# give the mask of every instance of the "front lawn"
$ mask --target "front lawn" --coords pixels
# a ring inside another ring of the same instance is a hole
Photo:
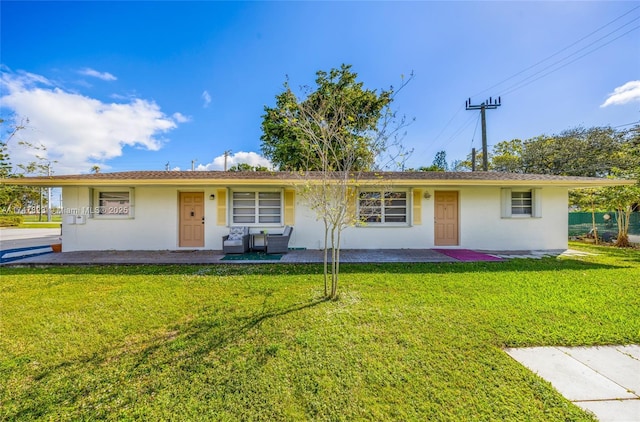
[[[579,246],[600,255],[588,257],[461,264],[343,265],[341,296],[337,302],[322,301],[320,267],[315,265],[126,266],[30,268],[0,268],[0,420],[31,419],[64,420],[92,419],[221,420],[593,420],[557,393],[549,384],[520,366],[500,349],[506,346],[627,344],[640,342],[640,251]]]

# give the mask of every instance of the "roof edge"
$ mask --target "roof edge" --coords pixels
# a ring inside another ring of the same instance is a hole
[[[262,186],[269,185],[292,186],[304,183],[317,184],[322,183],[323,172],[233,172],[211,171],[198,172],[180,171],[134,171],[127,172],[31,177],[0,179],[0,184],[7,185],[39,186],[46,187],[95,186],[201,186]],[[633,185],[636,180],[530,174],[489,172],[367,172],[359,175],[356,185],[388,185],[409,187],[444,186],[552,186],[572,188],[582,188]]]

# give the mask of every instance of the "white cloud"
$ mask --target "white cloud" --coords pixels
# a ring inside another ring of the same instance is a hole
[[[607,99],[600,107],[606,107],[612,105],[619,105],[634,101],[640,101],[640,80],[633,80],[635,81],[630,81],[621,86],[614,89],[613,93],[610,93]]]
[[[3,72],[1,82],[4,95],[0,99],[3,108],[11,109],[16,116],[26,117],[30,120],[29,129],[20,132],[21,139],[35,144],[47,146],[47,159],[57,161],[55,168],[56,174],[85,173],[96,163],[105,169],[104,161],[122,155],[123,147],[128,146],[153,150],[159,150],[165,141],[161,136],[177,127],[186,117],[176,112],[173,117],[166,116],[155,102],[142,99],[132,99],[122,103],[107,103],[53,86],[45,77],[24,73],[15,73]],[[9,147],[12,161],[15,165],[33,160],[33,154],[28,154],[24,149],[10,143]]]
[[[227,169],[237,164],[244,163],[248,164],[254,167],[259,166],[263,166],[271,169],[274,167],[268,159],[254,152],[242,152],[242,151],[235,154],[232,154],[227,157]],[[211,163],[204,165],[198,165],[195,170],[201,171],[224,170],[224,166],[225,158],[223,154],[213,159]]]
[[[182,113],[177,112],[172,115],[172,116],[175,121],[179,123],[183,123],[190,122],[191,120],[191,118],[182,114]]]
[[[207,108],[211,102],[212,100],[211,95],[205,89],[202,94],[201,96],[204,102],[203,105],[204,108]]]
[[[115,76],[110,73],[106,72],[100,72],[96,70],[89,68],[85,68],[77,72],[83,75],[88,76],[94,77],[105,81],[114,81],[118,79]]]

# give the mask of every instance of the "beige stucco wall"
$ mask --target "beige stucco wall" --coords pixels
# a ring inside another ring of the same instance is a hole
[[[438,190],[455,190],[459,192],[459,245],[452,248],[461,248],[493,250],[566,249],[568,236],[568,202],[566,188],[545,187],[539,191],[542,209],[542,218],[501,218],[501,189],[497,187],[478,187],[453,189],[449,187],[423,187],[419,189],[430,193],[431,199],[421,198],[422,224],[403,227],[378,226],[350,227],[343,234],[342,247],[349,249],[376,249],[380,248],[407,249],[436,248],[434,241],[434,192]],[[311,249],[318,249],[322,246],[323,232],[322,225],[315,221],[313,213],[306,208],[302,200],[298,197],[296,212],[297,245]]]
[[[484,188],[464,189],[460,190],[460,235],[461,247],[472,249],[501,250],[556,249],[566,249],[568,242],[568,194],[566,188],[544,187],[538,192],[541,196],[542,218],[501,218],[500,204],[501,196],[500,188]]]
[[[178,250],[178,198],[179,192],[187,192],[191,191],[204,192],[205,198],[205,249],[221,249],[221,236],[229,230],[215,225],[216,205],[217,200],[209,200],[209,195],[216,192],[214,188],[195,189],[186,187],[134,187],[134,217],[125,219],[96,217],[86,219],[85,224],[65,224],[67,217],[63,216],[63,251],[86,250]],[[63,210],[81,210],[90,204],[90,189],[85,187],[64,187],[63,192]]]
[[[409,249],[434,248],[433,222],[434,218],[434,191],[439,190],[457,190],[459,194],[459,248],[494,250],[563,249],[567,246],[567,188],[544,187],[540,190],[542,209],[542,218],[501,218],[501,191],[499,187],[470,187],[458,188],[431,186],[421,186],[421,192],[430,192],[431,198],[420,197],[422,224],[399,227],[376,226],[352,227],[344,231],[341,246],[346,249]],[[182,191],[205,192],[205,245],[203,249],[221,250],[221,237],[228,233],[228,227],[217,225],[216,215],[219,198],[209,199],[222,186],[213,186],[193,189],[187,186],[167,187],[134,187],[134,217],[129,219],[86,218],[85,224],[69,224],[69,218],[63,216],[63,251],[92,250],[178,250],[178,194]],[[318,249],[322,247],[324,233],[322,224],[298,195],[296,199],[294,232],[290,243],[291,247]],[[63,192],[63,204],[66,211],[90,206],[90,189],[86,187],[64,187]],[[269,231],[278,232],[281,228],[269,227]],[[254,227],[252,231],[258,231],[261,227]]]

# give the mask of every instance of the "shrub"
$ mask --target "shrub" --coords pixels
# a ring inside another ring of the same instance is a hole
[[[7,227],[18,226],[23,223],[24,219],[22,215],[16,214],[3,214],[1,215],[0,216],[0,227]]]

